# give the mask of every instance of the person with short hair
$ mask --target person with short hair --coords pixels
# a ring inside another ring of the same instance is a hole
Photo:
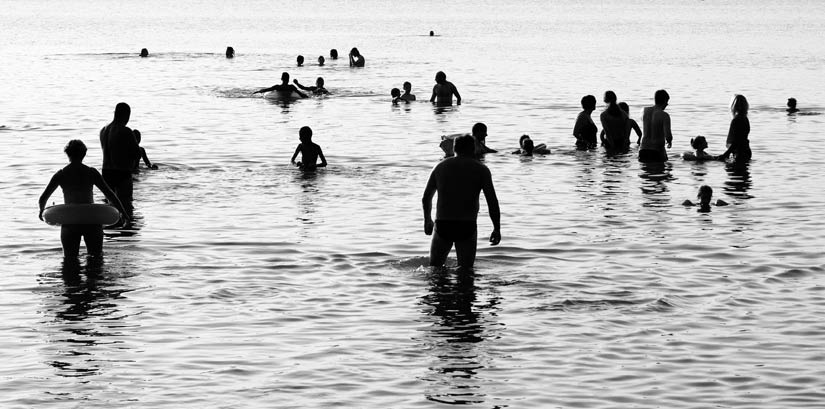
[[[669,103],[669,95],[665,90],[661,89],[656,91],[654,97],[655,106],[646,107],[643,112],[643,134],[639,151],[639,162],[664,162],[668,160],[667,151],[672,145],[672,137],[670,116],[665,110]]]
[[[403,83],[403,87],[404,93],[399,97],[402,99],[408,102],[412,102],[416,100],[416,96],[413,94],[411,94],[411,84],[408,80]]]
[[[102,176],[106,183],[117,196],[127,209],[132,210],[133,194],[133,186],[132,173],[134,169],[134,161],[140,154],[140,148],[133,131],[126,126],[130,119],[131,109],[127,103],[121,102],[116,105],[112,122],[100,130],[99,137],[103,155],[102,168]]]
[[[330,52],[330,56],[332,60],[337,60],[338,58],[338,53],[337,49],[331,49]]]
[[[798,109],[797,108],[797,100],[794,98],[788,98],[787,103],[787,108],[786,112],[788,112],[788,114],[792,114],[797,112],[800,110]]]
[[[452,98],[454,94],[456,98],[456,105],[461,105],[461,97],[457,89],[454,84],[448,81],[446,75],[443,71],[438,71],[435,77],[436,84],[434,85],[432,95],[430,101],[432,103],[439,107],[452,106]]]
[[[300,142],[297,147],[291,159],[291,162],[304,171],[313,171],[317,169],[317,167],[327,167],[327,162],[320,146],[312,142],[312,138],[313,132],[309,126],[304,126],[299,131],[299,138]],[[296,163],[295,160],[299,153],[301,154],[301,161]],[[316,163],[320,157],[321,164]]]
[[[297,65],[298,67],[302,67],[305,59],[303,55],[298,55],[296,58]]]
[[[147,48],[142,48],[139,55],[144,58],[149,56],[149,53]]]
[[[114,191],[107,185],[102,176],[95,168],[89,167],[82,163],[87,151],[86,145],[81,140],[70,140],[63,150],[69,158],[70,163],[54,174],[39,199],[39,218],[43,221],[43,213],[48,200],[57,187],[62,188],[65,204],[93,204],[93,186],[97,187],[106,197],[120,211],[122,220],[129,221],[128,213]],[[61,228],[61,240],[65,260],[75,261],[79,253],[80,241],[83,237],[89,256],[102,256],[103,229],[101,224],[63,224]]]
[[[277,92],[279,98],[286,99],[291,98],[293,91],[302,98],[307,98],[307,95],[301,92],[293,85],[289,83],[290,76],[287,72],[283,72],[281,78],[282,82],[281,84],[277,84],[271,87],[258,90],[252,93],[254,94],[263,93],[273,91]]]
[[[702,185],[698,191],[697,197],[699,200],[699,207],[698,211],[704,213],[710,212],[710,209],[713,191],[711,187],[707,185]],[[726,206],[729,204],[719,198],[715,204],[717,206]],[[697,205],[689,200],[685,200],[682,204],[685,206],[693,206]]]
[[[596,109],[596,98],[592,95],[585,95],[581,100],[582,111],[578,115],[575,122],[573,130],[573,135],[576,140],[576,146],[577,150],[584,150],[597,148],[597,135],[598,131],[596,126],[591,117],[592,112]]]
[[[490,170],[475,158],[475,150],[476,142],[472,136],[465,135],[454,138],[455,157],[446,158],[434,167],[429,177],[422,199],[424,218],[424,234],[433,236],[430,249],[430,266],[443,266],[451,249],[455,244],[458,267],[464,269],[472,269],[475,260],[477,247],[477,219],[479,208],[479,195],[483,190],[493,227],[489,240],[492,245],[497,245],[501,241],[499,204],[495,191]],[[432,218],[432,198],[438,192],[435,222]]]
[[[325,60],[324,56],[319,56],[317,60],[319,66],[324,66]]]
[[[328,90],[324,88],[325,80],[321,76],[316,79],[316,86],[304,86],[299,83],[297,79],[293,80],[293,83],[299,88],[303,90],[311,92],[315,95],[320,95],[329,94]]]

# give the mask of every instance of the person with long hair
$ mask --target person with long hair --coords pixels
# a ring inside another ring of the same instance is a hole
[[[627,124],[627,116],[617,104],[617,97],[614,91],[606,91],[604,95],[604,101],[608,106],[600,115],[600,121],[603,128],[601,138],[603,144],[606,150],[612,152],[623,152],[629,150],[629,140],[626,132]]]
[[[752,156],[748,137],[750,130],[750,126],[748,116],[749,105],[747,99],[742,95],[736,93],[731,103],[731,111],[732,119],[730,125],[726,143],[728,148],[719,158],[727,160],[732,154],[735,163],[744,163],[750,160]]]

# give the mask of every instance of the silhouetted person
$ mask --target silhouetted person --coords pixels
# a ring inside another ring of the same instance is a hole
[[[324,56],[319,56],[317,61],[319,66],[323,66],[325,62],[325,60]]]
[[[409,101],[405,100],[401,98],[401,91],[397,88],[392,88],[391,91],[392,104],[396,105],[400,102],[404,102],[405,104],[409,104]]]
[[[149,56],[148,50],[146,48],[142,48],[140,52],[140,57],[144,57],[144,58]]]
[[[705,213],[710,211],[710,209],[713,191],[711,187],[707,185],[702,185],[699,189],[697,196],[699,200],[699,207],[698,211]],[[716,201],[716,206],[727,206],[728,203],[720,199]],[[683,203],[683,206],[695,206],[695,204],[689,200],[685,200]]]
[[[663,162],[668,160],[665,144],[669,149],[672,144],[672,138],[670,116],[665,110],[669,102],[669,94],[664,90],[657,90],[654,96],[655,105],[651,107],[646,107],[643,112],[643,134],[639,154],[639,161],[644,162]]]
[[[404,93],[399,98],[403,99],[408,102],[411,102],[416,100],[416,96],[413,94],[411,94],[411,83],[409,82],[405,82],[403,83],[403,87]]]
[[[426,235],[433,235],[430,251],[430,266],[443,266],[451,249],[455,243],[458,266],[464,269],[472,269],[475,259],[477,244],[477,217],[479,209],[479,195],[483,190],[494,229],[489,240],[492,245],[497,245],[501,241],[500,226],[500,211],[490,171],[487,167],[474,158],[475,142],[471,136],[463,135],[454,140],[455,157],[445,159],[435,166],[431,173],[422,198],[424,217],[424,230]],[[432,198],[438,192],[435,223],[432,219]]]
[[[612,152],[626,152],[629,148],[629,141],[627,131],[627,114],[618,106],[616,94],[612,91],[606,91],[604,95],[604,101],[608,106],[600,115],[600,120],[602,127],[602,143],[607,151]]]
[[[338,58],[338,53],[337,49],[331,49],[330,52],[330,56],[332,60],[337,60]]]
[[[461,105],[461,97],[453,83],[447,81],[446,74],[442,71],[438,71],[435,77],[436,84],[434,86],[430,102],[440,107],[452,105],[452,96],[455,95],[457,105]]]
[[[315,95],[329,94],[328,90],[324,89],[324,80],[321,76],[316,79],[316,85],[307,87],[300,84],[297,79],[293,80],[293,83],[299,88],[303,90],[311,92]]]
[[[306,98],[307,96],[299,91],[295,86],[289,83],[290,76],[287,72],[283,72],[281,77],[282,83],[273,86],[268,88],[261,89],[257,91],[253,92],[253,94],[262,93],[273,91],[277,92],[279,98],[287,99],[291,98],[291,94],[294,92],[302,98]]]
[[[471,134],[474,139],[475,143],[475,153],[474,153],[477,158],[481,158],[484,154],[489,153],[497,153],[497,151],[486,146],[486,139],[488,135],[488,129],[485,123],[478,123],[474,124],[472,128]]]
[[[301,67],[302,66],[304,62],[304,58],[302,55],[298,55],[296,59],[297,65],[299,67]]]
[[[365,58],[362,56],[357,48],[352,48],[349,54],[349,65],[352,67],[364,67],[365,63]]]
[[[434,31],[431,30],[429,33],[429,36],[434,36]]]
[[[116,195],[104,181],[100,173],[95,169],[87,166],[82,163],[87,151],[85,144],[79,140],[71,140],[66,146],[64,150],[69,159],[70,163],[62,169],[56,172],[53,176],[39,199],[39,218],[43,221],[43,211],[48,200],[58,186],[62,188],[65,204],[93,204],[93,186],[96,186],[121,213],[121,218],[125,221],[129,220],[128,213]],[[102,256],[103,234],[102,224],[63,224],[61,228],[61,241],[65,258],[70,261],[75,260],[79,252],[81,236],[86,244],[87,251],[90,256]]]
[[[327,163],[320,146],[312,142],[312,131],[310,127],[304,126],[299,131],[299,139],[301,143],[299,143],[290,161],[304,171],[309,171],[315,170],[318,167],[326,167]],[[296,163],[295,160],[299,153],[301,154],[301,161]],[[320,157],[321,164],[316,163]]]
[[[788,98],[787,103],[788,109],[786,110],[790,115],[799,111],[797,108],[797,100],[794,98]]]
[[[707,139],[703,136],[700,135],[694,138],[691,138],[691,146],[694,148],[695,152],[686,152],[682,155],[684,160],[695,161],[701,161],[716,160],[720,157],[705,152],[708,146]]]
[[[752,154],[749,143],[750,124],[747,116],[749,107],[747,99],[742,95],[735,95],[731,104],[731,113],[733,117],[731,121],[727,138],[726,144],[728,148],[719,158],[725,160],[733,154],[735,164],[747,163],[751,158]]]
[[[591,117],[592,112],[596,109],[596,98],[592,95],[587,95],[581,98],[581,104],[583,111],[578,114],[573,130],[573,135],[576,140],[576,149],[581,150],[594,149],[597,144],[597,135],[598,131],[596,126]]]
[[[629,142],[631,132],[635,132],[637,136],[637,145],[641,143],[642,132],[636,121],[629,116],[629,108],[628,104],[624,102],[620,102],[618,105],[627,116],[627,126],[625,131],[627,139]]]
[[[139,165],[141,158],[147,167],[147,168],[155,170],[158,169],[158,166],[154,164],[149,160],[145,149],[139,146],[139,155],[135,160],[133,173],[139,173]],[[140,131],[135,129],[133,132],[136,141],[138,145],[140,145],[142,137]]]
[[[135,159],[140,155],[140,148],[132,130],[126,126],[130,118],[131,110],[128,104],[121,102],[116,105],[113,122],[101,129],[99,136],[103,155],[102,170],[102,176],[106,183],[118,197],[127,209],[131,210],[133,198],[133,187],[132,174]]]
[[[235,57],[235,52],[234,48],[230,46],[231,47],[227,47],[226,52],[226,58],[230,59]]]
[[[525,134],[519,138],[519,144],[520,148],[517,150],[512,152],[512,154],[518,154],[524,156],[532,156],[535,154],[549,154],[552,152],[543,143],[536,146],[530,136]]]

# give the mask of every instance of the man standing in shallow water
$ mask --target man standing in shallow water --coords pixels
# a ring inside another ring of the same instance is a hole
[[[501,241],[500,228],[500,210],[489,169],[475,158],[475,139],[471,136],[466,135],[456,138],[454,144],[455,157],[445,159],[435,166],[430,176],[422,198],[424,217],[424,230],[426,235],[433,235],[430,251],[430,266],[443,266],[452,247],[455,243],[458,266],[465,269],[472,269],[477,249],[477,219],[479,208],[479,194],[483,190],[488,207],[490,217],[494,228],[489,240],[492,245],[497,245]],[[431,217],[432,199],[437,191],[438,195],[435,223]]]
[[[434,86],[430,102],[435,104],[439,107],[452,106],[452,96],[456,95],[456,104],[461,106],[461,97],[454,84],[446,80],[446,74],[442,71],[438,71],[435,77],[436,85]]]
[[[669,114],[664,112],[669,102],[669,94],[664,90],[657,90],[654,96],[655,105],[651,107],[646,107],[643,112],[643,134],[639,151],[639,162],[663,162],[668,160],[665,144],[669,149],[672,144],[672,138],[670,118]]]
[[[133,190],[132,172],[134,168],[135,159],[140,156],[140,148],[132,130],[126,126],[129,121],[131,110],[128,104],[121,102],[116,105],[113,122],[101,129],[99,136],[103,155],[102,176],[105,182],[128,210],[132,210]]]

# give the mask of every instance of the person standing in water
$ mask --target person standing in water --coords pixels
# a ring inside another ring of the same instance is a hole
[[[456,98],[456,105],[461,105],[461,97],[457,89],[454,84],[448,81],[446,75],[443,71],[438,71],[435,77],[436,84],[434,85],[432,95],[429,101],[439,107],[452,106],[452,98],[454,94]]]
[[[102,176],[106,183],[114,192],[127,209],[132,209],[133,191],[132,173],[135,159],[140,156],[140,148],[133,131],[126,126],[130,119],[131,110],[128,104],[121,102],[116,105],[113,122],[101,129],[99,136],[103,155],[102,170]]]
[[[584,150],[596,148],[597,142],[597,135],[598,131],[596,126],[591,117],[592,112],[596,109],[596,98],[592,95],[585,95],[581,100],[582,111],[577,116],[573,131],[573,135],[576,140],[576,146],[577,150]]]
[[[43,213],[48,200],[57,187],[61,187],[64,197],[64,204],[93,204],[93,186],[97,187],[120,212],[122,220],[128,222],[129,218],[127,211],[115,193],[108,186],[99,172],[95,169],[87,166],[82,163],[87,151],[86,145],[81,140],[70,140],[64,150],[69,159],[70,163],[62,169],[56,172],[53,176],[39,199],[39,218],[43,221]],[[61,228],[61,241],[64,253],[64,258],[69,261],[75,261],[79,253],[80,241],[82,237],[84,239],[89,256],[102,256],[103,234],[102,224],[63,224]]]
[[[733,154],[735,164],[740,164],[748,162],[752,156],[748,138],[750,130],[750,126],[748,118],[748,113],[749,105],[747,99],[742,95],[736,94],[733,99],[730,108],[733,119],[731,121],[726,143],[728,148],[719,158],[725,160]]]
[[[493,227],[489,240],[492,245],[498,245],[501,239],[500,228],[500,210],[491,175],[490,170],[475,158],[475,141],[472,136],[464,135],[455,139],[454,144],[455,157],[444,159],[432,169],[422,199],[424,218],[424,234],[433,236],[430,249],[430,266],[443,266],[451,249],[455,244],[458,266],[463,269],[473,269],[477,247],[477,219],[479,208],[479,193],[484,193]],[[438,192],[435,222],[432,218],[432,198]]]
[[[317,169],[317,167],[327,167],[327,162],[320,146],[314,143],[311,138],[313,133],[310,127],[304,126],[299,131],[299,138],[300,142],[297,147],[291,159],[291,162],[304,171],[313,171]],[[300,152],[301,156],[301,161],[296,163],[295,160]],[[316,163],[320,157],[321,164]]]
[[[617,104],[617,97],[614,91],[606,91],[604,95],[604,101],[608,106],[600,115],[600,120],[602,127],[602,142],[605,148],[608,152],[617,153],[626,152],[629,148],[629,141],[627,132],[627,116]]]
[[[404,93],[399,97],[407,102],[411,102],[416,100],[416,96],[413,94],[411,94],[411,83],[407,81],[403,83],[403,87]]]
[[[365,67],[365,59],[360,53],[358,49],[353,47],[349,54],[349,65],[352,67]]]
[[[669,94],[664,90],[656,90],[654,97],[655,106],[646,107],[643,112],[643,134],[639,151],[639,162],[664,162],[668,160],[667,151],[672,145],[672,138],[670,116],[665,110],[669,102]]]
[[[288,99],[290,98],[293,92],[297,94],[302,98],[306,98],[308,96],[300,92],[297,87],[289,83],[290,76],[287,72],[283,72],[281,78],[282,82],[281,84],[277,84],[271,87],[258,90],[252,93],[254,94],[263,93],[273,91],[277,92],[279,98]]]

